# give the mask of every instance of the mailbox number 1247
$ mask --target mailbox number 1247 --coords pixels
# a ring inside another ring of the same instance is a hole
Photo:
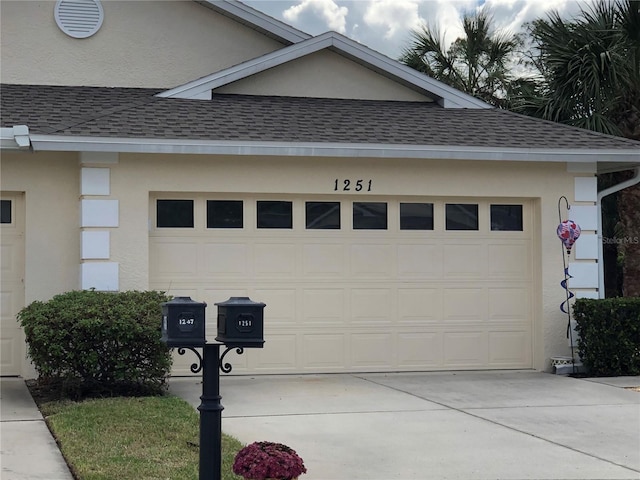
[[[334,191],[342,190],[343,191],[354,191],[358,192],[365,191],[370,192],[372,189],[372,179],[367,180],[359,179],[355,180],[347,179],[335,179],[334,184]]]

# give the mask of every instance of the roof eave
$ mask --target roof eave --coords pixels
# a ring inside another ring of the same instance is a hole
[[[176,154],[194,154],[256,156],[335,157],[366,158],[402,158],[488,161],[567,162],[571,163],[594,162],[606,168],[606,164],[615,169],[626,169],[640,166],[640,149],[573,149],[492,147],[435,145],[369,144],[343,143],[331,143],[230,141],[169,139],[89,137],[31,134],[31,144],[34,151],[91,151],[133,153]]]

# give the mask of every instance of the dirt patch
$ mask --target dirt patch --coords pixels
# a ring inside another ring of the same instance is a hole
[[[624,387],[628,390],[634,390],[632,391],[640,392],[640,386],[636,387]]]

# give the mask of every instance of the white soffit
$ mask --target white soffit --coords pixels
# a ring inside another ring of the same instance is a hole
[[[428,96],[437,98],[445,108],[495,108],[484,102],[421,73],[369,48],[335,32],[327,32],[321,35],[316,36],[273,52],[160,93],[156,96],[171,98],[198,98],[215,89],[288,62],[325,49],[329,49],[377,73],[397,82],[406,87]]]
[[[63,32],[71,37],[80,39],[89,37],[95,34],[100,28],[104,19],[104,12],[100,0],[57,0],[54,9],[54,15],[57,25]]]

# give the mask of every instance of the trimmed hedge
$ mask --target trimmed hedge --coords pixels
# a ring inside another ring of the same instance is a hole
[[[590,375],[599,376],[640,375],[640,298],[611,298],[609,299],[577,299],[573,307],[574,316],[577,324],[576,329],[580,336],[578,343],[578,350],[584,364],[588,369]]]
[[[18,317],[26,335],[29,354],[41,381],[60,386],[64,395],[73,398],[97,396],[158,394],[164,392],[172,361],[169,348],[160,340],[161,316],[161,303],[171,299],[163,293],[151,291],[144,292],[132,291],[113,293],[90,291],[71,291],[54,297],[47,302],[35,301],[19,312]]]

